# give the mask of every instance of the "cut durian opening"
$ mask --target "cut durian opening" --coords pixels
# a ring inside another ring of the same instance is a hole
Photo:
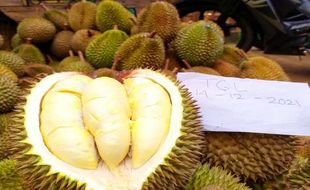
[[[163,89],[168,94],[171,105],[171,111],[169,123],[169,129],[164,139],[155,153],[142,165],[138,167],[133,167],[131,159],[128,155],[126,157],[117,167],[112,169],[107,166],[105,162],[100,159],[98,165],[95,169],[83,169],[64,162],[51,152],[49,148],[47,147],[40,128],[40,121],[42,102],[45,96],[53,87],[58,82],[80,74],[78,73],[61,73],[51,75],[45,78],[33,88],[25,106],[25,126],[28,137],[26,143],[35,144],[27,154],[32,155],[40,155],[42,164],[50,166],[50,175],[58,173],[68,176],[72,179],[87,184],[87,189],[140,189],[143,185],[149,175],[154,172],[159,165],[166,165],[165,159],[172,150],[177,140],[182,134],[181,130],[183,113],[182,98],[178,88],[174,83],[164,76],[159,73],[147,70],[134,70],[125,80],[129,81],[132,79],[140,81],[148,80],[154,83],[160,85]],[[73,141],[71,137],[65,138],[65,137],[60,140],[67,141]],[[57,111],[62,112],[62,110]]]

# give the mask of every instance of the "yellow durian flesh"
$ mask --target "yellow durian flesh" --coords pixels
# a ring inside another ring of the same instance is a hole
[[[156,152],[161,143],[165,138],[169,128],[169,124],[171,111],[171,107],[170,98],[166,91],[159,85],[147,79],[139,78],[131,78],[124,81],[124,84],[127,90],[132,111],[132,164],[134,168],[140,167],[142,165]]]
[[[126,156],[129,150],[130,144],[130,113],[126,90],[119,81],[108,77],[102,77],[94,80],[87,86],[82,96],[83,112],[84,120],[86,127],[93,135],[100,155],[104,162],[111,168],[116,168],[119,164]]]
[[[83,126],[82,113],[82,107],[80,98],[82,90],[91,79],[82,75],[80,76],[74,76],[62,81],[57,82],[45,96],[41,105],[41,123],[40,127],[42,135],[47,146],[52,153],[60,159],[76,167],[88,169],[95,169],[98,165],[98,156],[93,138]]]

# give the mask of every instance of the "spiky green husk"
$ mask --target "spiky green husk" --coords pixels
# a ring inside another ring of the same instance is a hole
[[[14,113],[12,112],[8,113],[0,114],[0,161],[3,159],[8,158],[8,156],[12,155],[12,152],[8,151],[8,147],[11,142],[9,138],[8,131],[9,131],[9,127],[12,127],[13,123],[13,122],[12,118]],[[0,172],[1,174],[1,170]]]
[[[14,53],[6,51],[0,51],[0,64],[2,64],[6,66],[12,70],[17,76],[22,76],[24,73],[23,67],[25,64],[25,62],[21,57]]]
[[[198,167],[198,168],[187,185],[186,184],[185,190],[199,190],[208,189],[239,190],[250,190],[245,185],[239,182],[239,179],[232,175],[226,171],[218,167],[212,167],[208,164],[207,163],[205,164]]]
[[[72,31],[60,31],[62,32],[57,33],[54,38],[51,47],[51,52],[55,57],[59,58],[63,58],[69,55],[68,53],[71,49],[71,41],[74,34]]]
[[[52,22],[58,29],[62,29],[62,30],[66,29],[66,26],[64,25],[68,24],[68,14],[65,12],[55,9],[50,9],[52,10],[48,10],[43,13],[43,17],[48,20]]]
[[[0,37],[0,50],[4,44],[5,40],[4,42],[4,38],[1,34]]]
[[[0,162],[0,189],[3,190],[25,190],[27,189],[23,184],[22,178],[20,176],[17,172],[16,163],[16,161],[11,159],[6,159],[1,161]]]
[[[99,69],[98,69],[92,74],[96,75],[94,76],[98,78],[99,77],[106,77],[115,78],[116,76],[116,71],[108,68],[101,68]]]
[[[16,103],[20,94],[20,90],[18,86],[17,87],[17,83],[8,78],[4,76],[0,76],[0,113],[4,113],[12,110]]]
[[[200,22],[193,23],[180,30],[176,38],[175,42],[175,46],[177,54],[182,60],[184,59],[191,63],[193,67],[194,66],[212,66],[217,59],[222,55],[224,42],[221,36],[215,30],[213,24],[208,23],[204,21],[198,21]]]
[[[135,17],[123,6],[123,5],[116,1],[108,0],[103,0],[98,6],[96,18],[96,24],[98,29],[102,32],[104,32],[111,29],[116,25],[120,28],[118,29],[125,31],[126,33],[130,33],[130,31],[133,25],[133,23],[130,19]]]
[[[124,32],[120,30],[116,29],[112,29],[107,31],[100,35],[89,44],[86,49],[86,59],[96,68],[100,68],[105,67],[110,68],[112,65],[114,61],[114,57],[115,53],[123,42],[128,38],[128,35]]]
[[[17,28],[17,32],[20,37],[20,38],[24,39],[31,38],[33,43],[44,43],[49,41],[53,38],[56,33],[56,28],[52,22],[43,18],[38,17],[34,17],[32,18],[27,18],[21,21],[18,26]]]
[[[223,76],[230,77],[238,77],[241,71],[238,67],[228,62],[221,60],[217,60],[213,67],[211,67]]]
[[[102,34],[98,31],[89,29],[81,29],[83,30],[78,30],[73,36],[71,41],[71,45],[72,49],[76,52],[80,51],[83,53],[85,53],[85,50],[89,43],[94,39],[100,34]]]
[[[240,77],[243,78],[251,78],[265,80],[266,80],[289,81],[290,79],[289,78],[280,65],[276,62],[272,60],[265,57],[259,56],[255,57],[251,57],[246,61],[245,62],[242,71],[241,69]]]
[[[255,181],[259,180],[264,181],[272,178],[287,171],[294,160],[296,151],[296,138],[289,136],[272,135],[262,134],[240,133],[226,133],[208,132],[205,137],[207,147],[205,151],[205,156],[204,160],[210,163],[211,165],[220,166],[245,180],[250,180]]]
[[[164,44],[161,38],[157,35],[153,36],[154,37],[149,37],[150,33],[140,33],[142,34],[137,34],[130,37],[121,45],[116,53],[115,58],[119,60],[118,68],[122,70],[130,70],[138,68],[146,68],[159,69],[163,67],[164,63],[165,55],[165,51]]]
[[[21,39],[19,35],[16,33],[11,39],[11,46],[13,49],[17,47],[22,44],[23,44],[23,39]]]
[[[223,53],[220,58],[220,59],[232,64],[238,67],[239,68],[243,68],[244,61],[248,58],[248,57],[244,51],[243,50],[231,45],[224,45]]]
[[[89,63],[84,60],[80,60],[80,58],[76,56],[68,57],[63,60],[58,64],[57,69],[58,72],[78,72],[91,72],[95,70],[90,63]]]
[[[190,93],[179,82],[173,81],[179,88],[179,92],[181,93],[183,106],[183,117],[181,131],[181,136],[179,137],[170,153],[165,158],[164,164],[159,165],[144,183],[142,188],[143,190],[152,189],[160,190],[175,189],[180,189],[184,187],[194,172],[201,158],[204,145],[204,137],[197,106],[195,101],[191,97]],[[40,155],[30,154],[25,154],[30,150],[32,146],[28,140],[27,133],[24,124],[25,119],[24,117],[25,113],[24,112],[25,102],[19,105],[14,118],[14,127],[10,128],[10,136],[12,143],[10,150],[19,151],[14,157],[18,162],[18,172],[22,175],[24,180],[31,182],[33,189],[78,190],[86,189],[87,185],[74,180],[61,173],[52,172],[49,168],[53,167],[45,165]]]
[[[81,29],[94,29],[95,27],[95,23],[96,11],[97,7],[96,4],[90,2],[84,1],[76,3],[72,6],[68,13],[68,20],[71,27],[74,31],[77,31]]]
[[[155,31],[164,41],[166,43],[168,43],[175,38],[179,29],[180,25],[180,20],[178,12],[174,5],[171,4],[167,2],[162,1],[158,1],[152,3],[143,9],[140,13],[137,18],[137,23],[135,31],[132,31],[132,33],[151,32]]]
[[[35,46],[31,44],[22,44],[14,49],[13,52],[15,53],[25,60],[25,62],[27,65],[34,64],[46,64],[45,58],[43,54],[40,50],[40,49]]]
[[[63,60],[57,64],[55,69],[56,69],[57,72],[60,72],[59,67],[60,67],[71,64],[71,63],[80,61],[80,58],[77,56],[69,56],[65,58]]]
[[[8,67],[2,64],[0,64],[0,76],[5,76],[12,80],[12,81],[17,82],[18,78],[16,74]]]

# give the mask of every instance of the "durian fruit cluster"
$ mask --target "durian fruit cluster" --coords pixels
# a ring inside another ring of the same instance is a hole
[[[120,2],[109,0],[104,0],[97,4],[82,0],[76,3],[67,11],[51,9],[42,4],[45,14],[22,20],[17,27],[17,32],[11,40],[12,51],[0,51],[0,190],[27,189],[36,189],[26,179],[23,166],[17,167],[15,157],[17,147],[16,140],[11,133],[22,133],[18,129],[14,129],[16,118],[23,118],[13,113],[18,103],[23,101],[23,97],[40,78],[51,74],[71,71],[85,73],[89,76],[95,77],[109,77],[118,79],[125,71],[146,68],[154,70],[161,70],[173,81],[177,72],[196,72],[220,76],[285,81],[290,80],[279,64],[272,60],[261,56],[250,56],[242,50],[232,46],[225,45],[223,32],[217,24],[209,20],[187,23],[182,23],[177,11],[173,5],[164,1],[157,1],[150,4],[139,12],[137,17],[133,16]],[[159,182],[180,177],[183,172],[192,173],[192,176],[182,180],[186,182],[182,188],[190,190],[236,190],[255,189],[262,190],[277,189],[281,190],[310,189],[310,169],[309,154],[305,154],[309,148],[300,143],[300,139],[290,136],[236,133],[215,133],[209,132],[204,134],[204,148],[203,155],[196,171],[172,171],[180,175],[168,176],[163,169],[163,175],[154,176],[154,181]],[[70,189],[67,181],[60,186],[55,187],[51,186],[47,189]],[[159,186],[149,186],[145,189],[159,189]],[[48,179],[39,174],[34,174],[37,178]],[[4,39],[0,34],[0,49]],[[188,151],[180,148],[179,152],[184,154]],[[166,171],[177,170],[177,166],[172,169],[167,167]],[[197,159],[197,155],[192,154],[193,159]],[[35,168],[40,172],[44,168]]]

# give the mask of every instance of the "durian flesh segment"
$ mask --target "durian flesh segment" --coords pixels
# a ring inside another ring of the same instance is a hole
[[[45,142],[50,151],[58,158],[76,167],[88,169],[93,169],[97,168],[98,162],[98,158],[95,145],[93,138],[85,128],[84,128],[82,116],[82,107],[80,98],[82,91],[91,80],[90,78],[82,75],[76,75],[62,81],[57,82],[45,95],[41,104],[41,114],[40,116],[41,120],[40,129]]]
[[[127,90],[128,95],[130,104],[132,111],[132,165],[134,168],[138,168],[151,158],[156,152],[165,138],[168,132],[170,123],[171,105],[170,98],[168,94],[160,85],[155,83],[150,80],[141,78],[132,78],[125,80],[124,84]]]
[[[87,129],[91,132],[95,139],[99,153],[104,162],[112,169],[117,167],[119,164],[126,156],[129,151],[130,143],[130,112],[127,94],[121,83],[114,79],[107,77],[102,77],[94,80],[87,86],[82,96],[83,111],[84,121]]]

